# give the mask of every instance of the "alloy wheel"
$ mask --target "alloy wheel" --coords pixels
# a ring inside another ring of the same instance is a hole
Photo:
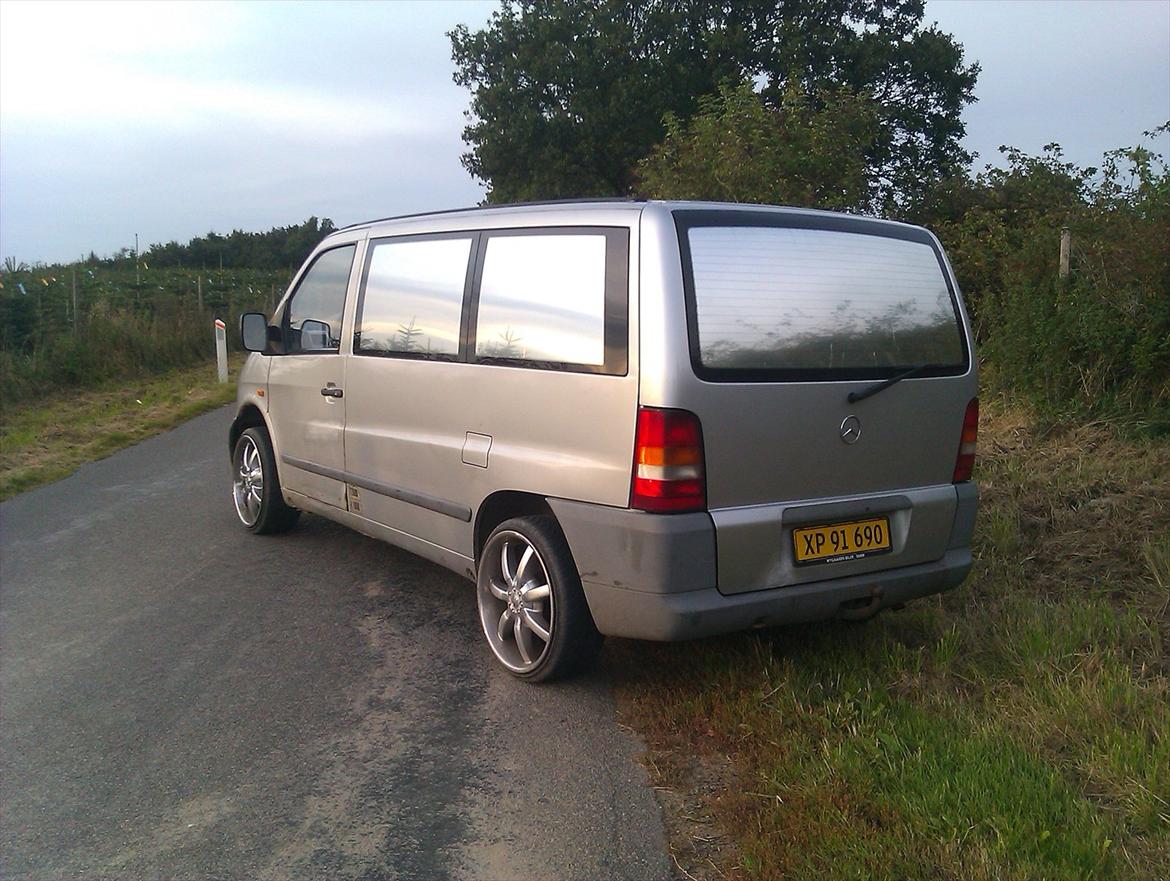
[[[526,673],[536,669],[547,653],[552,639],[553,617],[553,594],[547,569],[538,551],[526,537],[517,531],[507,530],[493,535],[484,551],[478,583],[478,602],[483,629],[494,654],[507,668],[517,673]]]
[[[264,478],[261,454],[252,438],[245,436],[241,441],[233,482],[233,495],[237,514],[245,526],[250,527],[254,526],[260,517],[264,488]]]

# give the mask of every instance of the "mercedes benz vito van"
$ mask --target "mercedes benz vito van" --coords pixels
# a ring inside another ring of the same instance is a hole
[[[252,353],[240,374],[237,416],[230,430],[234,506],[244,527],[256,533],[285,532],[308,510],[432,560],[475,581],[483,633],[495,658],[517,677],[545,681],[580,668],[595,656],[603,635],[652,640],[678,640],[767,625],[841,617],[858,619],[959,584],[969,571],[977,491],[971,480],[977,420],[977,384],[971,332],[954,276],[936,237],[921,227],[816,211],[728,204],[606,201],[493,207],[396,218],[352,226],[327,236],[300,269],[271,320],[254,312],[241,318],[242,342]]]

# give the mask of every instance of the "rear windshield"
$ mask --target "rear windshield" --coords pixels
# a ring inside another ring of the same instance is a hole
[[[692,357],[697,371],[714,379],[815,379],[882,378],[913,366],[932,365],[923,375],[965,373],[966,350],[955,300],[934,244],[923,232],[854,220],[855,229],[896,230],[899,237],[840,229],[742,225],[738,219],[734,225],[679,225],[687,288]]]

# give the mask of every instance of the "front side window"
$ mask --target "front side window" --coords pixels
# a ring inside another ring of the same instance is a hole
[[[286,352],[291,353],[336,353],[339,348],[346,293],[356,247],[349,245],[322,252],[301,279],[287,307],[285,322]]]
[[[701,225],[679,230],[684,238],[693,357],[696,367],[717,379],[738,379],[737,373],[760,379],[833,379],[888,375],[906,368],[930,364],[937,375],[965,370],[966,353],[959,315],[939,257],[930,242],[840,229],[736,225]]]
[[[474,237],[463,237],[420,240],[387,240],[373,244],[356,323],[355,351],[362,354],[398,354],[453,359],[459,354],[460,329],[466,278]]]
[[[628,252],[628,233],[624,230],[599,230],[559,233],[544,230],[521,234],[490,234],[487,239],[478,293],[474,354],[478,361],[612,373],[625,373]]]

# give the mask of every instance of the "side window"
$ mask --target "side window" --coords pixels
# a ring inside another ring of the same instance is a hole
[[[562,233],[545,230],[521,234],[488,234],[479,286],[474,353],[476,360],[604,373],[625,374],[627,354],[628,232],[624,230],[585,229]]]
[[[287,307],[285,321],[286,351],[290,353],[337,352],[339,347],[346,292],[356,246],[349,245],[326,251],[319,255],[301,280]]]
[[[398,354],[454,360],[459,354],[460,330],[464,293],[474,236],[419,240],[388,240],[372,243],[356,324],[355,352],[365,354]]]

